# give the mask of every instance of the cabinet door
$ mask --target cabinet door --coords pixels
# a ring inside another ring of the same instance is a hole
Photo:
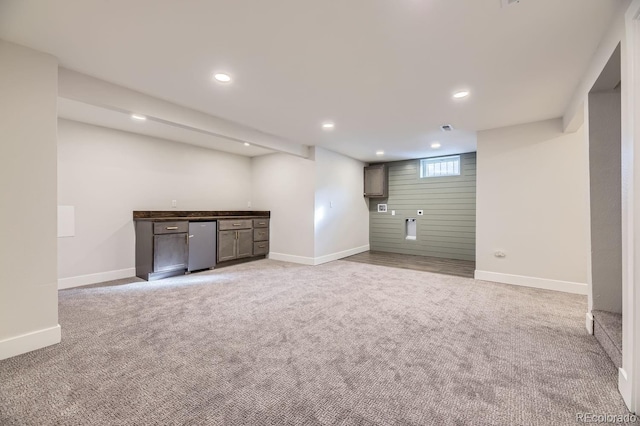
[[[369,166],[364,168],[364,197],[374,197],[383,198],[387,196],[387,178],[385,164],[380,164],[378,165]]]
[[[154,235],[154,257],[153,272],[165,272],[183,269],[187,269],[188,263],[188,245],[186,232],[177,234]]]
[[[218,231],[218,262],[221,262],[234,259],[237,257],[237,248],[236,231],[229,230],[227,231]]]
[[[253,230],[249,229],[245,230],[237,230],[237,258],[249,257],[253,255]]]

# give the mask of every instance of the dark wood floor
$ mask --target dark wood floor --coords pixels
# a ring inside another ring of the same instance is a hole
[[[368,251],[359,254],[344,258],[342,260],[371,264],[415,270],[431,272],[470,278],[474,278],[475,262],[471,261],[412,255],[374,251]]]

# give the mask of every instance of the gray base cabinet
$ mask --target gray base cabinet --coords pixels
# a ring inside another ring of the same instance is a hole
[[[218,262],[222,262],[235,259],[252,256],[253,252],[250,244],[252,244],[251,234],[251,230],[242,230],[232,231],[229,230],[225,231],[219,231],[218,238]],[[246,244],[248,240],[249,245]]]
[[[227,212],[176,212],[150,211],[148,212],[134,212],[135,236],[136,276],[149,281],[174,276],[182,275],[189,272],[212,268],[218,264],[222,266],[265,257],[269,252],[269,211],[261,212],[266,216],[259,216],[249,212],[232,212],[239,215],[232,215]]]
[[[269,219],[253,219],[253,252],[254,256],[265,255],[269,253]]]
[[[136,222],[136,276],[146,280],[151,280],[184,274],[188,266],[188,221],[178,222]]]
[[[269,222],[269,218],[264,219],[230,220],[218,220],[218,263],[257,256],[263,256],[268,254]]]

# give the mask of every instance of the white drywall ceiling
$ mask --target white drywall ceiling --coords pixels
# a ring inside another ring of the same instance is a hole
[[[318,145],[366,161],[379,160],[374,151],[385,150],[385,159],[398,159],[434,153],[428,147],[436,138],[447,151],[464,151],[475,144],[475,131],[561,116],[620,1],[614,0],[528,0],[502,9],[499,0],[331,0],[323,1],[277,0],[268,1],[248,0],[109,0],[0,0],[0,37],[57,56],[62,66],[175,103],[221,117],[303,145]],[[234,82],[224,85],[213,82],[210,76],[219,70],[231,74]],[[468,99],[452,100],[451,93],[462,88],[472,91]],[[450,122],[459,132],[440,134],[437,126]],[[321,131],[320,123],[331,119],[337,126],[332,132]]]
[[[58,98],[58,116],[62,118],[149,136],[186,143],[203,147],[251,157],[271,153],[275,151],[253,145],[245,146],[242,142],[234,141],[205,133],[176,126],[166,122],[159,122],[150,117],[143,122],[132,119],[129,114],[64,98]]]

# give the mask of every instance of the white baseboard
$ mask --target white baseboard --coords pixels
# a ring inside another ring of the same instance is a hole
[[[58,290],[65,289],[98,283],[108,281],[133,277],[135,276],[135,268],[126,268],[128,269],[115,270],[92,274],[78,276],[66,278],[58,279]]]
[[[625,370],[623,368],[619,368],[618,381],[618,389],[628,409],[633,412],[637,412],[638,407],[634,407],[632,401],[632,385]]]
[[[370,250],[370,246],[368,245],[358,247],[314,258],[310,257],[305,257],[271,252],[269,255],[269,259],[277,260],[313,266],[329,262],[360,253]]]
[[[301,264],[306,265],[314,265],[314,258],[310,257],[306,257],[286,254],[280,253],[270,252],[268,256],[269,259],[281,261]]]
[[[58,343],[61,341],[61,330],[60,325],[56,325],[56,326],[28,333],[6,339],[0,341],[0,360],[5,359]]]
[[[357,254],[370,250],[370,245],[366,245],[358,247],[318,257],[314,258],[314,265],[318,265],[340,259]]]
[[[586,315],[585,324],[588,334],[593,335],[594,333],[594,320],[593,316],[591,312],[587,312]]]
[[[474,275],[475,279],[528,287],[565,292],[570,293],[585,295],[587,294],[587,283],[582,283],[572,282],[532,277],[508,274],[485,271],[476,270]]]

